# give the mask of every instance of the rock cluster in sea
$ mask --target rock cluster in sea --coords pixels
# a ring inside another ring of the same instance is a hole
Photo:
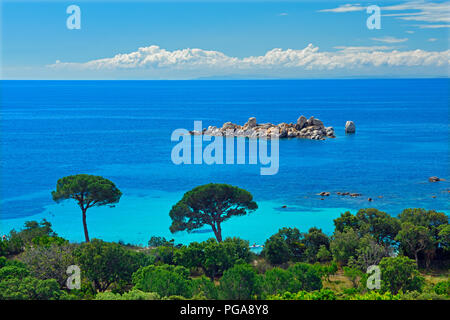
[[[209,127],[202,130],[202,132],[194,131],[190,131],[190,134],[195,135],[224,136],[231,136],[253,138],[263,138],[270,139],[271,137],[286,138],[303,138],[317,140],[325,140],[325,138],[335,138],[333,127],[325,127],[322,121],[313,117],[307,118],[303,115],[298,118],[297,123],[281,123],[277,125],[270,123],[264,123],[260,124],[256,122],[256,118],[252,117],[242,126],[229,122],[224,123],[222,127],[209,126]]]

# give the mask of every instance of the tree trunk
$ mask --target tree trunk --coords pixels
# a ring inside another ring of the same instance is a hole
[[[220,225],[221,224],[217,223],[217,229],[216,226],[213,224],[211,224],[212,229],[215,235],[217,240],[219,243],[222,242],[221,229]]]
[[[222,242],[221,228],[220,223],[217,223],[217,238],[218,242]]]
[[[85,240],[86,242],[90,242],[88,232],[86,220],[86,210],[88,209],[82,209],[82,217],[84,232],[85,236]]]
[[[415,259],[418,269],[419,267],[418,253],[416,252],[414,252]]]

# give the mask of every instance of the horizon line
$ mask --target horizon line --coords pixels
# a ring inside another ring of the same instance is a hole
[[[95,79],[0,79],[0,81],[280,81],[313,80],[409,80],[432,79],[450,79],[450,75],[445,76],[428,76],[406,77],[362,77],[340,77],[332,78],[334,77],[314,78],[246,78],[214,79],[215,78],[208,79],[197,78],[189,79],[101,79],[103,78]]]

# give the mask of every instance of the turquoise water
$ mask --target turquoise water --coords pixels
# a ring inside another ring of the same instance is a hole
[[[375,207],[395,215],[406,207],[421,207],[449,212],[449,134],[448,79],[396,80],[373,80],[223,81],[1,81],[1,176],[0,231],[5,234],[12,228],[20,228],[26,220],[48,219],[60,235],[74,241],[83,241],[80,209],[72,202],[53,204],[50,193],[59,177],[79,173],[99,174],[113,180],[125,195],[115,207],[93,208],[88,210],[88,225],[91,237],[143,244],[153,235],[164,236],[183,243],[205,239],[214,235],[205,228],[200,232],[170,234],[168,212],[185,192],[198,185],[211,182],[229,183],[250,190],[260,208],[249,216],[234,218],[223,224],[224,236],[238,236],[258,245],[283,226],[298,227],[302,232],[315,225],[330,233],[333,229],[332,220],[345,210],[355,211],[364,207]],[[259,122],[294,122],[302,114],[319,118],[327,125],[335,128],[337,138],[324,141],[290,139],[280,141],[280,166],[278,174],[271,176],[260,176],[260,165],[174,165],[169,157],[175,143],[170,141],[172,130],[179,128],[193,129],[193,120],[202,120],[204,126],[221,124],[227,121],[243,124],[249,117],[255,116]],[[356,121],[357,133],[350,136],[343,133],[346,120]],[[362,193],[360,198],[337,197],[337,190]],[[427,177],[436,175],[448,180],[432,184],[427,182]],[[316,193],[329,190],[333,194],[323,200]]]
[[[181,232],[174,235],[169,232],[168,227],[171,221],[168,215],[172,205],[181,198],[182,193],[169,193],[146,190],[151,196],[124,196],[120,202],[114,209],[108,208],[95,208],[89,211],[88,226],[91,238],[99,238],[109,241],[117,241],[122,240],[133,244],[146,245],[149,239],[149,235],[160,235],[169,239],[174,238],[177,243],[188,243],[192,241],[202,241],[214,236],[206,226],[201,232],[191,233]],[[223,237],[236,236],[249,240],[253,244],[261,244],[278,229],[287,226],[297,226],[304,230],[308,227],[315,226],[321,226],[325,232],[330,233],[333,229],[332,219],[337,217],[345,209],[319,209],[297,208],[293,210],[288,209],[281,211],[279,204],[275,202],[263,201],[258,203],[260,209],[249,215],[231,219],[223,225]],[[45,218],[52,222],[54,229],[60,234],[74,241],[80,241],[84,239],[79,208],[72,204],[68,203],[60,206],[50,206],[41,213],[31,217],[35,219]],[[5,230],[22,225],[24,221],[29,220],[29,218],[11,219],[3,221],[3,226]]]

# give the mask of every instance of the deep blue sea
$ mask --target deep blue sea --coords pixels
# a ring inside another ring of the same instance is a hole
[[[212,182],[233,184],[246,189],[253,194],[260,208],[250,215],[231,219],[223,225],[224,236],[237,236],[259,244],[283,226],[296,227],[303,231],[316,225],[329,234],[333,229],[333,219],[346,210],[356,212],[358,208],[374,207],[394,215],[409,207],[420,207],[450,212],[449,138],[449,79],[370,79],[364,80],[154,81],[1,81],[1,176],[0,233],[7,233],[12,228],[20,229],[25,221],[45,218],[51,222],[59,235],[75,241],[84,240],[80,211],[74,202],[53,203],[50,192],[55,188],[57,179],[67,175],[82,173],[101,175],[115,182],[124,194],[119,204],[114,207],[93,208],[88,210],[88,226],[91,236],[108,240],[145,244],[152,235],[163,236],[185,243],[206,239],[214,234],[207,232],[170,234],[168,212],[185,192],[198,185]],[[280,165],[278,175],[260,176],[260,165],[173,165],[170,152],[176,143],[170,140],[171,133],[178,128],[193,130],[193,120],[202,120],[204,128],[210,125],[221,126],[226,120],[243,125],[252,115],[261,123],[295,122],[300,115],[313,116],[335,128],[336,138],[323,141],[292,139],[280,140]],[[347,119],[356,122],[356,135],[346,135],[343,130]],[[360,192],[362,197],[352,198],[335,195],[339,191]],[[427,182],[429,176],[437,176],[448,180],[432,184]],[[322,191],[332,192],[323,199],[315,194]]]

